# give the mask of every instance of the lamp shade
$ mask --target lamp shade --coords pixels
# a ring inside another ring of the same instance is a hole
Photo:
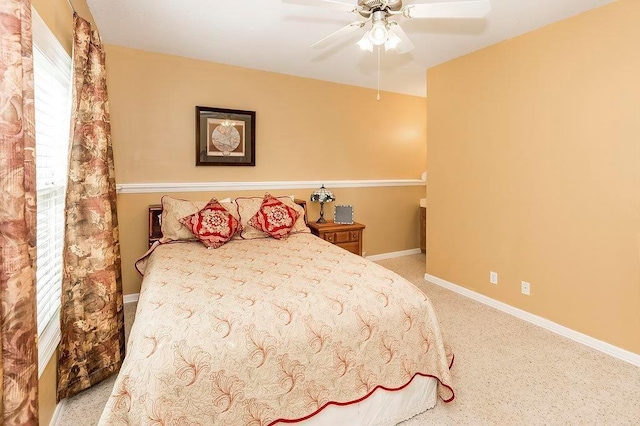
[[[374,45],[383,45],[387,40],[389,35],[388,31],[386,27],[386,21],[379,21],[373,23],[372,29],[368,33],[368,37],[370,42]]]
[[[321,188],[317,189],[311,194],[310,201],[314,202],[318,202],[322,204],[335,201],[335,197],[333,193],[322,185]]]
[[[392,50],[390,49],[395,49],[402,41],[402,39],[392,31],[390,29],[389,34],[389,36],[387,40],[384,45],[385,47],[385,51]]]
[[[362,37],[357,44],[361,49],[366,51],[373,52],[373,46],[374,46],[369,39],[369,36],[367,31]]]

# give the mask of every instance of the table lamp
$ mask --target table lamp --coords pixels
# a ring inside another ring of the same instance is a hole
[[[315,223],[327,223],[323,216],[324,214],[323,209],[324,203],[331,202],[335,201],[335,197],[333,193],[327,189],[322,184],[321,188],[317,189],[311,194],[310,201],[315,202],[320,202],[320,218]]]

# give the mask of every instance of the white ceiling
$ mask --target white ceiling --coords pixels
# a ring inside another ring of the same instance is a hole
[[[149,51],[164,53],[263,70],[359,86],[376,88],[376,54],[361,51],[355,44],[365,30],[361,29],[321,50],[309,49],[311,44],[358,18],[356,14],[313,7],[284,4],[277,0],[87,0],[104,42]],[[426,97],[426,69],[457,57],[616,0],[492,0],[492,10],[484,20],[424,20],[399,18],[401,25],[416,46],[415,50],[407,54],[382,53],[380,89]],[[405,0],[405,4],[450,0]],[[355,4],[358,0],[343,0]]]

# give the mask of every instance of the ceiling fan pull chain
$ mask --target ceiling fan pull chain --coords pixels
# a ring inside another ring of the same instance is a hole
[[[377,46],[377,101],[381,100],[380,99],[380,57],[381,45]]]

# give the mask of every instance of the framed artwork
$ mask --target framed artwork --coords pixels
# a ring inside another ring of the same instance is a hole
[[[334,211],[334,224],[354,224],[353,217],[353,205],[336,205]]]
[[[255,111],[248,111],[206,107],[196,106],[196,166],[255,166]]]

